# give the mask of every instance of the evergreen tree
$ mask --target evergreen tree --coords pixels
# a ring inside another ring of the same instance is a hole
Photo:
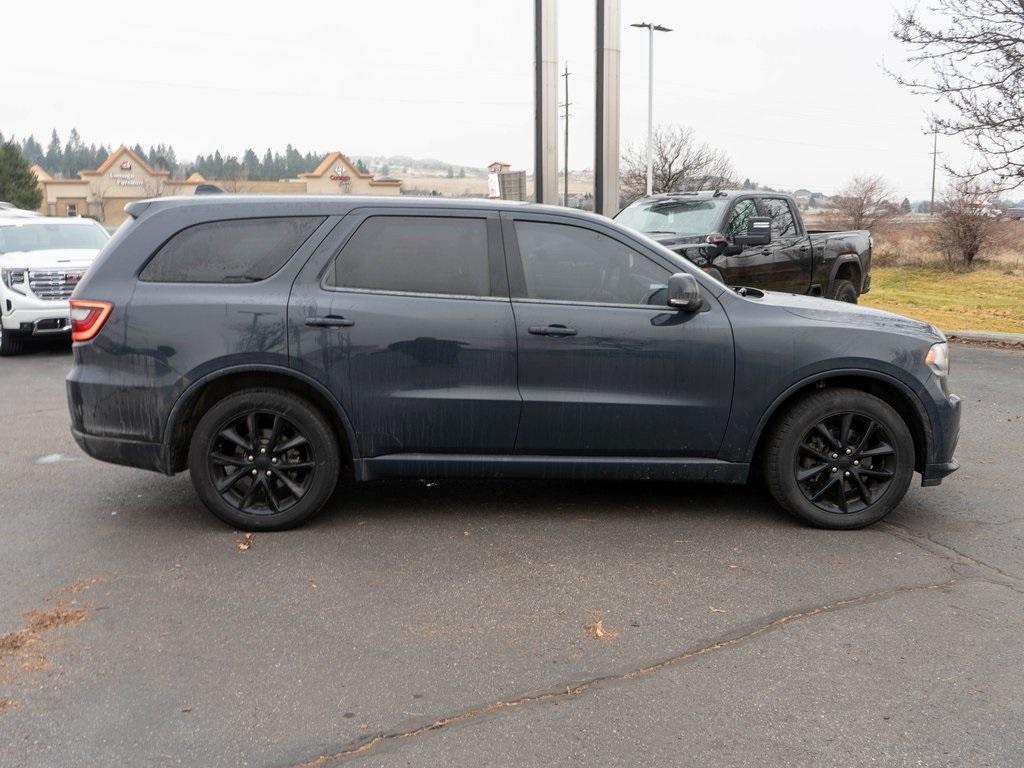
[[[262,159],[260,172],[262,179],[273,180],[277,180],[277,176],[274,169],[274,157],[272,151],[268,148]]]
[[[902,202],[900,206],[901,213],[907,214],[911,212],[912,208],[909,199],[905,197]]]
[[[59,175],[62,162],[63,162],[63,153],[60,140],[56,130],[57,129],[53,129],[48,147],[45,153],[43,166],[50,174]]]
[[[35,210],[41,206],[43,198],[42,192],[35,177],[17,145],[11,142],[0,145],[0,199],[24,209]]]
[[[258,158],[253,150],[250,148],[245,150],[242,161],[242,165],[244,169],[244,176],[248,179],[261,179],[260,168],[260,163]]]
[[[97,167],[103,163],[109,156],[109,152],[104,145],[100,145],[95,156],[94,161],[95,164],[94,167]]]
[[[22,153],[26,160],[31,164],[33,163],[42,164],[44,157],[44,152],[41,146],[32,134],[23,142],[22,149]]]

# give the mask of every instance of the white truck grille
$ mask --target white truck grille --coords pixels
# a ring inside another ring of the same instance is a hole
[[[35,296],[44,300],[60,300],[65,301],[69,299],[77,283],[82,279],[84,271],[78,270],[30,270],[29,275],[29,288]]]

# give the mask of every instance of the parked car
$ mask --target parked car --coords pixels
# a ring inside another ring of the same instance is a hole
[[[70,310],[68,301],[74,288],[110,237],[104,227],[90,219],[11,215],[9,210],[0,210],[0,355],[15,355],[23,350],[25,342],[35,337],[70,334]]]
[[[189,469],[197,494],[215,515],[239,529],[268,530],[299,524],[325,505],[342,470],[358,481],[394,477],[526,477],[745,482],[755,467],[763,467],[769,490],[781,505],[811,525],[852,529],[878,520],[898,504],[916,471],[931,486],[953,471],[961,400],[947,391],[948,349],[943,335],[931,325],[887,313],[810,297],[729,288],[659,244],[605,218],[561,208],[482,201],[212,196],[131,202],[130,215],[71,297],[75,363],[67,379],[72,430],[80,446],[95,458],[170,474]]]
[[[0,201],[0,217],[9,218],[40,217],[39,212],[19,208],[13,204],[5,201]]]
[[[642,232],[695,263],[699,267],[730,286],[744,286],[818,296],[856,304],[859,295],[869,291],[872,242],[869,232],[864,230],[836,231],[806,229],[798,207],[792,197],[780,193],[720,190],[716,191],[670,193],[640,199],[620,211],[615,218],[619,223]]]

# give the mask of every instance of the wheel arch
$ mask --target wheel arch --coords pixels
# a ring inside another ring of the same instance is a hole
[[[836,281],[846,279],[853,283],[859,295],[862,291],[863,283],[863,272],[861,263],[859,257],[855,254],[850,253],[838,257],[832,268],[828,284],[828,289],[830,296]]]
[[[927,463],[932,437],[928,415],[916,394],[901,381],[885,374],[864,370],[848,370],[822,373],[794,384],[775,400],[759,421],[747,450],[747,459],[754,467],[762,459],[766,442],[778,421],[791,406],[809,394],[822,389],[844,387],[866,392],[880,398],[894,408],[907,425],[913,438],[915,457],[915,471],[923,472]]]
[[[295,370],[279,366],[235,366],[211,373],[192,383],[178,398],[172,408],[164,429],[163,442],[169,473],[179,472],[187,468],[188,446],[195,427],[202,416],[213,404],[230,393],[249,387],[270,387],[284,390],[305,398],[324,415],[334,432],[343,460],[353,463],[359,458],[357,444],[351,423],[342,406],[328,389],[314,379]]]

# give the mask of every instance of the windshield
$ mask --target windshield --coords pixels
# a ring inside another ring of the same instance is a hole
[[[699,235],[716,231],[722,218],[722,211],[728,203],[728,198],[719,197],[702,199],[650,199],[637,201],[621,211],[616,218],[619,223],[648,234]]]
[[[43,222],[16,226],[0,224],[0,253],[17,252],[26,252],[57,249],[101,249],[110,237],[100,226],[89,224],[50,222]]]

